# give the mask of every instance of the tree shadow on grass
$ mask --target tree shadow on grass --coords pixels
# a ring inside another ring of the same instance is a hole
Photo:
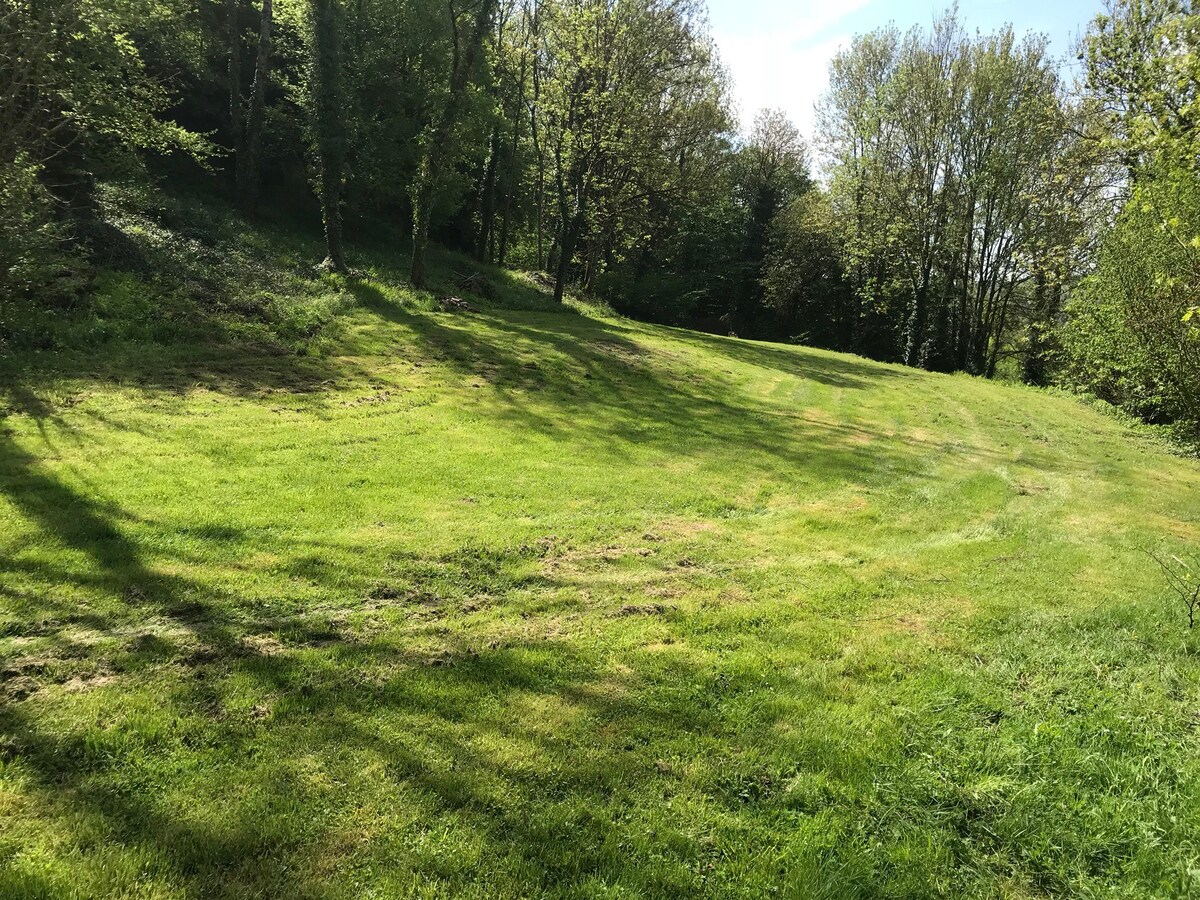
[[[37,585],[71,585],[67,598],[3,587],[28,633],[66,655],[91,652],[71,635],[84,628],[108,637],[114,670],[162,688],[153,705],[167,724],[143,734],[123,704],[124,684],[91,686],[93,728],[82,719],[63,725],[40,690],[63,690],[47,672],[5,665],[4,677],[32,679],[37,690],[0,706],[4,758],[28,777],[35,804],[67,830],[85,823],[93,845],[151,860],[157,878],[188,896],[328,896],[356,878],[385,878],[390,865],[416,882],[482,888],[469,860],[447,861],[414,848],[401,822],[453,835],[512,881],[512,893],[565,893],[612,881],[646,897],[697,893],[722,858],[691,829],[690,819],[661,811],[677,792],[736,816],[777,815],[775,788],[789,773],[773,773],[746,797],[742,784],[713,776],[689,783],[668,761],[650,757],[671,748],[689,765],[718,747],[772,747],[774,722],[727,718],[721,702],[760,686],[678,656],[664,662],[626,653],[616,674],[607,655],[563,640],[520,637],[489,641],[484,629],[426,629],[420,644],[385,627],[370,635],[305,618],[254,621],[235,593],[178,575],[180,559],[151,556],[129,528],[133,515],[75,489],[0,430],[0,490],[21,515],[82,563],[49,563],[35,557],[3,560],[0,569]],[[692,376],[620,325],[564,314],[413,315],[359,287],[360,303],[452,373],[490,391],[484,414],[505,425],[555,434],[567,448],[603,444],[630,457],[639,445],[700,458],[723,452],[749,476],[782,462],[800,473],[847,480],[915,470],[912,451],[869,445],[855,425],[811,422],[758,402],[730,384]],[[147,390],[184,391],[193,385],[243,398],[273,389],[314,391],[367,378],[357,364],[342,360],[260,359],[231,350],[138,374]],[[70,422],[24,382],[7,389],[8,405],[43,424]],[[502,570],[471,570],[471,589],[503,596],[513,586]],[[268,701],[261,714],[229,707],[237,686],[249,684]],[[875,383],[875,367],[836,372],[832,385],[865,389]],[[220,525],[203,536],[218,547],[262,540]],[[440,591],[439,568],[462,560],[431,560],[417,588]],[[317,543],[278,549],[296,564],[324,553]],[[658,841],[636,830],[657,814],[673,833]],[[519,588],[552,593],[564,584],[548,574]],[[773,350],[756,365],[795,366],[792,354]],[[143,615],[166,628],[134,634],[129,621]],[[70,595],[107,598],[107,606],[73,608]],[[289,570],[335,582],[320,566]],[[523,707],[552,709],[544,721],[521,713]],[[378,810],[364,821],[355,817],[358,802]],[[780,690],[803,691],[780,674]]]
[[[119,507],[84,497],[19,450],[6,443],[0,456],[0,485],[24,517],[89,562],[88,591],[116,596],[146,616],[168,620],[176,631],[136,642],[114,669],[159,687],[152,705],[164,724],[145,726],[145,697],[132,714],[122,703],[122,683],[94,685],[89,717],[63,726],[46,697],[9,697],[0,705],[1,753],[26,779],[25,797],[91,847],[71,851],[77,861],[95,850],[133,854],[156,878],[189,896],[329,896],[356,872],[398,866],[416,880],[480,886],[471,869],[402,850],[404,820],[447,829],[491,864],[511,867],[515,893],[551,892],[599,878],[652,897],[697,890],[701,871],[714,857],[681,820],[667,819],[673,835],[669,848],[651,842],[633,851],[618,812],[648,816],[646,797],[668,798],[682,788],[678,776],[649,756],[669,732],[723,739],[769,740],[767,730],[749,735],[722,719],[710,692],[731,690],[711,673],[683,662],[612,675],[605,655],[582,652],[568,642],[514,638],[485,645],[479,632],[441,633],[436,657],[391,635],[306,631],[304,620],[270,623],[290,635],[289,644],[256,642],[262,625],[231,614],[236,598],[155,567],[120,524],[128,519]],[[84,611],[78,616],[36,594],[8,593],[67,652],[71,628],[112,629],[111,619]],[[393,823],[386,811],[367,823],[374,837],[347,848],[359,804],[396,804],[403,814]],[[234,687],[248,682],[272,699],[262,716],[238,714],[227,705]],[[559,707],[560,725],[527,719],[507,706],[524,702]],[[503,591],[502,576],[484,566],[473,589]],[[718,804],[744,805],[718,784],[699,786]],[[81,580],[77,572],[42,568],[40,576],[50,582]],[[53,672],[33,671],[40,689],[57,698]],[[14,879],[12,883],[55,896],[54,888]],[[326,781],[351,784],[345,796],[322,787]],[[216,541],[237,539],[232,532],[212,536]],[[147,767],[147,752],[164,765]]]
[[[657,447],[680,459],[703,459],[718,453],[735,457],[749,476],[760,466],[791,465],[799,476],[854,480],[885,471],[891,477],[917,473],[928,448],[916,443],[883,442],[876,430],[848,421],[816,421],[800,411],[756,399],[730,380],[693,370],[673,351],[638,340],[638,330],[573,313],[410,314],[369,284],[356,287],[360,304],[413,338],[416,355],[449,368],[465,384],[489,391],[485,416],[569,443],[585,444],[628,456],[635,447]],[[686,347],[696,341],[707,351],[843,389],[870,390],[904,374],[874,363],[831,358],[830,366],[784,349],[679,332],[671,336]]]
[[[190,896],[331,896],[395,870],[449,892],[485,887],[500,866],[512,893],[526,896],[583,889],[590,879],[620,884],[642,896],[682,895],[700,889],[705,864],[718,857],[691,830],[695,822],[671,816],[657,819],[665,838],[632,849],[641,829],[623,824],[622,817],[650,819],[677,792],[706,794],[727,813],[745,809],[745,801],[718,783],[686,786],[650,754],[663,751],[663,729],[704,734],[710,744],[730,737],[727,724],[704,698],[714,674],[681,664],[669,674],[676,685],[694,685],[693,700],[665,699],[633,674],[623,694],[613,695],[598,662],[563,645],[518,644],[495,650],[466,647],[432,670],[383,645],[326,647],[318,664],[265,654],[214,660],[160,703],[194,746],[212,748],[212,757],[191,781],[167,775],[132,788],[126,776],[139,768],[137,742],[109,745],[104,734],[53,731],[18,702],[0,712],[10,761],[29,774],[46,813],[88,823],[92,840],[147,860],[160,879]],[[269,686],[278,698],[262,721],[238,720],[222,707],[223,681],[250,678]],[[477,857],[484,871],[411,848],[410,821],[422,833],[439,832]],[[552,704],[569,722],[569,734],[495,710],[515,701]],[[155,751],[186,770],[190,752],[168,737]],[[382,685],[362,680],[362,671],[386,671],[390,676]],[[188,806],[163,798],[181,790],[193,793]],[[763,731],[737,737],[764,745],[770,736]],[[343,784],[344,795],[321,788],[322,780]],[[364,806],[379,818],[362,819]],[[216,779],[227,793],[218,797]]]
[[[497,646],[480,632],[428,630],[419,646],[384,629],[374,635],[340,631],[308,619],[253,621],[235,595],[174,573],[171,558],[151,557],[131,526],[162,530],[73,487],[6,435],[0,434],[0,490],[21,516],[84,562],[52,564],[29,556],[4,560],[0,569],[38,585],[70,585],[68,597],[4,588],[29,636],[70,657],[97,652],[74,637],[82,628],[108,637],[106,670],[161,687],[155,707],[170,725],[143,736],[123,704],[126,682],[84,684],[102,728],[77,719],[65,728],[46,705],[72,671],[5,665],[4,677],[33,679],[37,690],[0,706],[5,758],[29,778],[28,797],[63,828],[83,828],[92,847],[151,861],[158,878],[189,896],[331,895],[357,871],[399,866],[415,880],[465,888],[480,882],[470,869],[406,849],[400,827],[383,812],[367,823],[376,836],[346,848],[356,801],[394,805],[423,828],[445,827],[492,866],[508,867],[513,893],[553,893],[613,881],[647,897],[695,893],[720,859],[681,819],[667,817],[669,842],[644,841],[621,817],[658,815],[645,802],[666,803],[680,790],[734,812],[746,806],[737,789],[717,782],[685,785],[669,765],[651,757],[679,735],[678,754],[688,757],[690,736],[701,734],[710,749],[723,741],[769,747],[769,727],[748,734],[721,715],[718,699],[732,688],[714,672],[680,660],[666,665],[635,660],[615,682],[607,657],[556,639],[504,638]],[[800,462],[821,450],[796,439],[829,441],[833,432],[797,435],[794,423],[775,417],[746,421],[744,409],[689,381],[669,377],[634,338],[581,317],[570,317],[561,336],[546,322],[483,316],[475,338],[444,317],[395,315],[426,349],[465,377],[489,371],[496,417],[521,427],[547,425],[570,441],[673,442],[684,429],[693,434],[686,452],[745,446]],[[262,717],[237,714],[227,706],[232,685],[250,682],[272,699]],[[29,416],[69,429],[69,421],[31,390],[9,394]],[[503,572],[484,566],[468,572],[471,589],[501,596],[513,585]],[[322,775],[348,784],[370,770],[380,786],[332,796],[312,779],[314,764]],[[504,711],[523,702],[556,707],[571,729],[566,738],[556,725]],[[409,565],[436,592],[439,568],[468,563],[456,558]],[[239,546],[247,537],[234,527],[218,527],[203,536],[216,545]],[[859,475],[878,460],[839,449],[837,465]],[[665,423],[676,434],[647,439],[628,419]],[[562,579],[548,576],[518,588],[554,593]],[[129,622],[141,616],[167,627],[138,634]],[[80,595],[109,598],[107,605],[71,607]],[[167,761],[162,770],[144,768],[147,751]],[[528,406],[514,389],[549,394]],[[247,385],[213,380],[240,397]],[[292,546],[292,560],[323,550]],[[527,355],[556,359],[529,369]],[[337,576],[307,567],[306,578]]]
[[[548,893],[614,881],[646,897],[698,891],[706,867],[720,860],[682,818],[666,816],[664,842],[648,841],[621,817],[650,819],[681,790],[734,814],[747,808],[734,783],[683,784],[680,774],[655,757],[678,735],[678,752],[686,757],[695,734],[707,741],[769,745],[769,723],[747,733],[744,722],[725,722],[716,699],[762,687],[756,676],[742,685],[684,660],[613,670],[605,653],[584,652],[567,641],[516,637],[484,644],[485,633],[468,629],[440,635],[436,657],[389,634],[307,630],[304,621],[269,623],[291,638],[286,646],[256,642],[263,626],[230,614],[237,598],[156,568],[120,524],[129,519],[119,507],[82,496],[22,452],[6,445],[0,460],[0,485],[24,517],[91,562],[90,592],[117,595],[148,617],[164,618],[189,639],[182,647],[174,633],[137,642],[113,670],[158,686],[152,705],[164,724],[146,726],[145,697],[132,713],[122,704],[122,683],[95,686],[87,716],[64,727],[52,707],[57,689],[52,671],[33,673],[50,696],[9,697],[0,706],[1,754],[26,780],[22,793],[48,818],[88,845],[68,851],[77,862],[94,852],[132,855],[155,879],[187,896],[331,896],[383,866],[404,870],[412,880],[445,884],[448,891],[482,884],[471,868],[406,850],[405,821],[460,839],[488,865],[507,868],[514,894]],[[8,594],[66,651],[71,628],[114,629],[105,616],[70,611],[35,594]],[[240,715],[228,705],[234,685],[253,684],[271,700],[261,715]],[[509,586],[500,560],[475,572],[471,590],[503,592]],[[10,883],[51,897],[66,892],[10,874]],[[521,714],[521,704],[557,709],[545,722]],[[46,581],[80,580],[77,572],[42,569]],[[377,812],[364,823],[357,811],[363,803]],[[216,541],[238,539],[234,530],[210,536]],[[321,787],[330,781],[347,786],[344,794]],[[147,766],[147,752],[163,766]],[[369,838],[354,837],[365,824]]]
[[[0,480],[5,496],[22,514],[63,547],[86,558],[91,575],[56,570],[44,564],[5,559],[1,570],[37,576],[42,582],[72,584],[93,592],[117,596],[134,612],[164,617],[198,644],[229,660],[258,653],[200,586],[179,577],[154,571],[146,564],[140,547],[119,528],[120,510],[82,495],[41,467],[37,460],[0,436]],[[230,851],[213,845],[212,836],[180,833],[185,827],[152,814],[147,797],[125,792],[103,776],[121,768],[121,753],[107,759],[104,751],[77,734],[53,734],[28,713],[24,700],[30,676],[54,675],[52,660],[19,656],[5,659],[0,676],[0,726],[5,731],[5,759],[30,771],[52,796],[47,807],[70,816],[72,808],[103,821],[107,840],[144,842],[152,836],[182,853],[181,872],[196,866],[187,853],[197,852],[217,858]],[[113,618],[35,593],[5,590],[5,596],[16,603],[16,613],[29,626],[24,637],[45,638],[59,657],[73,655],[71,632],[84,628],[113,637]]]
[[[677,328],[664,328],[681,341],[719,356],[724,356],[752,365],[835,387],[854,389],[870,389],[892,379],[913,379],[929,374],[921,371],[833,352],[752,341]]]

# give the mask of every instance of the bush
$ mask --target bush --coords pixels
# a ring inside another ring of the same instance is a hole
[[[9,164],[0,166],[0,261],[0,301],[28,295],[44,285],[61,265],[63,257],[59,251],[62,235],[52,216],[52,202],[38,181],[38,168],[22,155]]]
[[[1200,423],[1200,335],[1187,314],[1200,294],[1200,186],[1190,172],[1160,168],[1141,180],[1102,245],[1097,270],[1081,284],[1062,333],[1065,367],[1062,378],[1072,386],[1089,390],[1137,415],[1158,422]]]

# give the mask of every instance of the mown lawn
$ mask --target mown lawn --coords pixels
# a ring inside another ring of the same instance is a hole
[[[587,311],[420,312],[384,282],[356,284],[334,348],[311,360],[198,345],[112,359],[43,356],[5,370],[0,427],[0,895],[7,897],[1180,897],[1200,895],[1200,648],[1145,548],[1188,549],[1200,539],[1200,467],[1072,398],[964,378],[930,375],[832,354],[661,329]]]

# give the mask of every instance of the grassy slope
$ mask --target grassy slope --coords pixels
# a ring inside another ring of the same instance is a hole
[[[0,421],[0,895],[7,897],[917,896],[1182,896],[1200,889],[1200,658],[1142,545],[1194,545],[1200,533],[1200,470],[1074,400],[975,380],[929,375],[822,352],[753,344],[567,311],[421,312],[386,283],[356,286],[332,355],[304,360],[198,346],[129,359],[56,360],[7,377],[8,416]]]

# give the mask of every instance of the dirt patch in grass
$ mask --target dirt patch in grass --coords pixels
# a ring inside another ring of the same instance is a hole
[[[718,526],[711,521],[682,519],[675,518],[660,521],[654,530],[657,540],[664,540],[688,538],[693,536],[718,531]]]
[[[251,635],[245,639],[245,644],[256,653],[266,656],[278,655],[288,652],[286,645],[273,635],[267,634]]]
[[[393,605],[414,606],[429,609],[440,607],[443,603],[443,599],[429,592],[406,588],[384,582],[379,582],[371,588],[367,595],[367,608],[377,609]]]
[[[646,547],[630,547],[615,545],[611,545],[600,548],[567,551],[547,559],[544,564],[547,571],[554,571],[577,564],[597,561],[604,562],[614,562],[631,557],[647,558],[654,555],[656,551],[652,548]]]
[[[76,676],[63,683],[63,689],[70,693],[81,693],[115,684],[120,680],[120,676],[111,673],[88,676]]]
[[[10,677],[4,677],[0,684],[0,701],[19,702],[37,692],[40,688],[39,682],[30,675],[15,675]]]
[[[654,603],[646,604],[627,604],[623,605],[612,615],[617,618],[635,616],[657,616],[666,614],[670,608],[662,604]]]

